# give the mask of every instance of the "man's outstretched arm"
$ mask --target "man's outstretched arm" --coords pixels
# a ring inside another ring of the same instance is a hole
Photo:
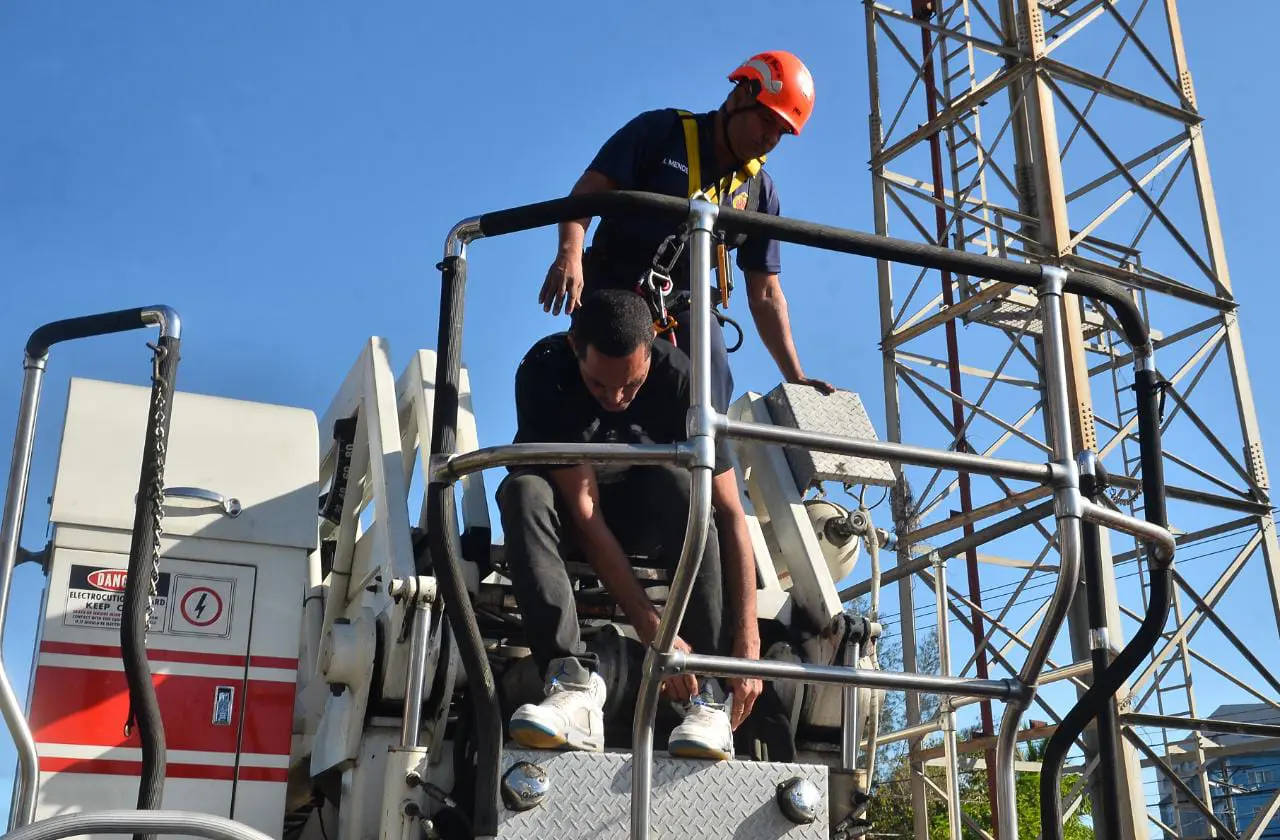
[[[589,465],[550,470],[551,479],[565,504],[574,535],[579,541],[593,570],[619,605],[644,644],[651,644],[656,635],[660,616],[636,579],[628,559],[604,519],[600,506],[594,471]],[[686,674],[667,680],[664,687],[674,699],[684,701],[698,692],[695,676]],[[689,653],[688,645],[677,638],[676,647]]]
[[[539,301],[545,312],[560,313],[562,306],[566,314],[571,314],[579,305],[583,287],[582,256],[586,233],[592,217],[579,218],[558,224],[558,247],[556,257],[549,269],[539,294]],[[588,169],[583,173],[570,192],[570,196],[615,190],[617,185],[605,175]]]
[[[655,152],[652,143],[669,135],[670,129],[679,118],[671,109],[657,109],[637,115],[616,131],[602,146],[571,190],[570,196],[623,189],[637,189],[640,170]],[[560,223],[557,255],[547,274],[538,299],[544,310],[558,315],[562,305],[567,315],[579,307],[583,284],[581,260],[586,233],[591,217]]]
[[[827,382],[805,376],[792,338],[787,302],[777,274],[761,271],[746,271],[747,292],[750,311],[762,341],[775,361],[785,380],[790,383],[811,385],[826,395],[836,390]]]

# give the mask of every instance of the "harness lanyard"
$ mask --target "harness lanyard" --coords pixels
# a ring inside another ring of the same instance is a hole
[[[727,310],[733,285],[727,247],[722,237],[717,241],[715,250],[717,282],[719,294],[718,305]],[[724,195],[732,195],[732,190],[723,192]]]
[[[681,110],[680,114],[683,126],[688,164],[688,194],[691,199],[701,192],[708,201],[722,204],[749,180],[759,172],[765,160],[765,156],[749,161],[740,169],[723,177],[718,185],[713,185],[704,192],[702,186],[700,144],[696,119],[690,112]],[[727,309],[732,286],[731,269],[728,257],[728,248],[722,240],[716,244],[716,267],[719,295],[719,306]]]

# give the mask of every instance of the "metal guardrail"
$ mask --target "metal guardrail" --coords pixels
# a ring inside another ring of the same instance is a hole
[[[67,319],[43,325],[32,332],[26,345],[23,359],[24,377],[0,531],[0,645],[2,640],[11,582],[18,553],[34,444],[36,422],[43,379],[51,347],[58,343],[154,326],[159,327],[161,340],[176,351],[181,331],[181,320],[177,312],[168,306],[150,306]],[[19,765],[9,823],[11,829],[34,821],[39,787],[38,757],[30,729],[0,657],[0,712],[14,741]]]
[[[1046,616],[1017,677],[1008,681],[954,679],[944,685],[928,675],[876,672],[874,684],[887,688],[1007,699],[997,748],[997,800],[1001,836],[1017,836],[1014,765],[1017,730],[1072,599],[1082,558],[1083,522],[1130,532],[1147,543],[1152,556],[1169,563],[1175,544],[1163,521],[1145,523],[1090,503],[1081,495],[1079,470],[1072,445],[1061,305],[1063,293],[1078,293],[1110,304],[1132,348],[1140,383],[1152,386],[1138,395],[1152,406],[1155,384],[1151,342],[1136,306],[1116,281],[1056,267],[1023,263],[714,205],[705,201],[623,191],[575,196],[486,214],[461,221],[447,235],[442,272],[436,401],[428,529],[448,612],[469,670],[477,685],[477,774],[475,826],[477,836],[495,836],[502,728],[493,681],[461,578],[451,484],[471,471],[517,463],[588,463],[600,460],[679,463],[692,471],[690,525],[655,640],[646,654],[633,731],[632,838],[648,840],[654,720],[661,680],[679,672],[709,672],[856,685],[871,684],[868,672],[849,667],[764,669],[758,661],[675,653],[673,643],[691,594],[709,523],[714,441],[717,435],[881,458],[896,464],[926,465],[1032,481],[1051,486],[1062,561]],[[710,397],[710,247],[715,232],[763,234],[782,241],[1027,285],[1036,289],[1043,303],[1046,411],[1052,432],[1052,461],[1038,464],[731,421],[712,408]],[[528,444],[502,446],[458,456],[455,445],[467,247],[472,241],[586,217],[643,216],[683,221],[689,229],[691,293],[691,404],[687,443],[660,451],[653,447],[626,451],[615,446]],[[1159,460],[1158,429],[1141,435],[1145,466]],[[1163,487],[1144,481],[1146,492],[1160,496],[1154,509],[1163,510]],[[1081,702],[1079,715],[1096,716],[1097,697]]]
[[[1070,435],[1067,383],[1060,300],[1064,292],[1082,294],[1109,303],[1134,350],[1141,412],[1151,414],[1159,387],[1147,332],[1137,309],[1118,283],[1100,277],[717,206],[699,199],[685,200],[644,193],[616,192],[572,197],[490,213],[462,221],[449,232],[442,274],[435,419],[430,448],[432,479],[428,486],[428,535],[447,614],[476,697],[477,762],[474,827],[477,838],[495,837],[503,729],[494,681],[462,576],[453,483],[473,471],[519,463],[669,462],[692,470],[690,526],[655,640],[646,653],[633,732],[632,838],[648,839],[654,721],[661,680],[676,673],[701,672],[943,693],[959,697],[995,697],[1007,701],[997,746],[997,799],[1001,836],[1017,836],[1013,754],[1021,718],[1032,699],[1050,647],[1066,617],[1081,564],[1083,522],[1129,532],[1145,542],[1154,563],[1170,568],[1175,542],[1164,526],[1158,426],[1145,422],[1141,441],[1149,523],[1116,513],[1085,499]],[[893,463],[934,466],[1036,482],[1051,486],[1062,562],[1046,616],[1017,678],[1000,682],[817,666],[771,667],[758,661],[677,653],[672,646],[692,591],[710,521],[711,479],[716,435],[882,458]],[[1046,410],[1052,432],[1052,461],[1039,464],[732,421],[712,409],[710,397],[710,245],[716,232],[754,233],[797,244],[1028,285],[1036,289],[1043,302]],[[461,456],[456,453],[461,347],[466,278],[465,247],[473,241],[587,216],[664,216],[690,226],[692,359],[691,406],[687,443],[658,447],[528,444],[495,447]],[[18,748],[20,769],[13,811],[7,840],[53,840],[85,833],[180,833],[220,840],[267,840],[265,834],[225,818],[184,811],[109,811],[64,815],[32,824],[39,781],[34,742],[4,669],[0,664],[0,709]],[[151,307],[58,322],[36,330],[27,345],[24,386],[0,538],[0,628],[3,620],[22,521],[40,386],[49,347],[55,342],[154,325],[176,340],[180,329],[177,314],[167,307]],[[1107,698],[1096,693],[1083,697],[1071,714],[1086,723]],[[1116,678],[1119,659],[1105,676]],[[1152,617],[1163,607],[1153,600]]]
[[[207,838],[211,840],[272,840],[269,836],[244,824],[222,817],[192,811],[138,810],[108,810],[61,815],[42,820],[4,834],[1,840],[52,840],[89,834],[151,834],[166,833]]]

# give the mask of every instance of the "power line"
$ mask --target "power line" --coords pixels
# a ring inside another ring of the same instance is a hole
[[[1001,595],[1013,592],[1018,588],[1019,582],[1013,582],[981,590],[981,594],[985,603],[988,599],[997,598]],[[1247,545],[1247,541],[1237,545],[1186,557],[1178,557],[1177,562],[1181,564],[1214,556],[1228,551],[1237,550]],[[1028,585],[1023,592],[1047,588],[1052,582],[1046,582],[1043,578],[1056,577],[1056,572],[1051,571],[1033,572],[1034,575],[1040,576],[1040,580]],[[934,607],[916,607],[914,614],[918,617],[926,617],[937,611]],[[1196,544],[1211,542],[1235,535],[1235,532],[1198,541]],[[881,621],[900,617],[901,613],[885,613],[881,612]],[[1141,573],[1137,571],[1118,576],[1116,580],[1128,580]],[[1024,603],[1021,599],[1017,604]]]
[[[1239,544],[1218,549],[1213,551],[1178,559],[1179,564],[1185,565],[1186,563],[1241,549],[1248,544],[1247,541]],[[1040,591],[1056,585],[1056,580],[1042,580],[1024,586],[1023,596],[1031,592]],[[913,614],[920,618],[936,616],[936,605],[916,609]],[[1033,600],[1036,607],[1049,599],[1051,595],[1036,599],[1028,599],[1021,596],[1014,606],[1032,605]],[[901,613],[881,614],[880,623],[886,625],[893,619],[900,617]],[[935,628],[938,624],[934,621],[927,623],[918,623],[914,626],[917,631]],[[997,587],[990,591],[993,596],[1004,594],[1001,590],[1013,591],[1017,584],[1006,587]],[[1142,573],[1134,571],[1116,577],[1117,581],[1132,579]],[[884,632],[881,637],[882,640],[900,637],[900,633]],[[1055,572],[1044,572],[1038,574],[1057,577]],[[989,593],[984,591],[984,609]],[[1003,603],[999,608],[1004,609]]]

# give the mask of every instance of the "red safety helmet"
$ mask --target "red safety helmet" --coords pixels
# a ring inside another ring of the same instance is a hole
[[[784,120],[795,134],[799,135],[804,125],[811,115],[814,103],[814,83],[809,70],[797,57],[786,51],[775,50],[759,53],[748,60],[731,73],[728,78],[734,82],[753,81],[758,83],[757,100],[762,106],[767,107]]]

